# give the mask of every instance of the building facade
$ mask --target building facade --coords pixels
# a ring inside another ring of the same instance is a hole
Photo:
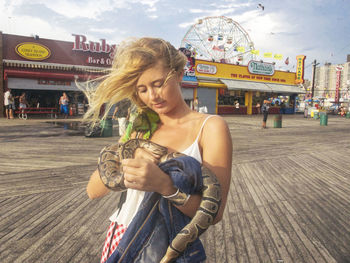
[[[1,76],[0,87],[0,95],[2,99],[7,88],[11,88],[13,96],[18,96],[25,91],[30,107],[58,107],[58,101],[64,91],[68,94],[73,112],[81,114],[78,110],[82,104],[86,106],[87,102],[81,88],[86,82],[103,76],[108,73],[112,64],[117,45],[108,43],[104,38],[97,42],[89,41],[86,36],[72,33],[72,42],[46,39],[37,36],[31,37],[4,34],[0,33],[0,72]],[[259,112],[257,105],[262,104],[263,99],[273,97],[284,96],[288,97],[288,106],[284,112],[289,113],[294,113],[295,107],[295,97],[301,93],[305,93],[297,82],[298,77],[296,73],[275,70],[273,63],[266,63],[262,61],[252,61],[246,66],[200,60],[195,60],[193,55],[187,50],[181,50],[188,58],[188,62],[185,68],[185,72],[181,85],[183,97],[187,104],[193,108],[193,101],[198,98],[200,108],[205,108],[205,112],[212,114],[255,114]],[[0,98],[0,105],[2,109],[4,101]],[[0,116],[4,116],[4,110],[0,111]]]
[[[324,65],[316,68],[315,75],[314,98],[323,98],[331,100],[333,102],[341,102],[346,101],[350,99],[349,93],[350,89],[350,61],[343,64],[333,64],[327,63]]]
[[[298,94],[304,94],[305,92],[296,81],[296,73],[280,71],[274,69],[274,64],[260,61],[250,61],[248,65],[237,65],[213,62],[201,60],[197,60],[195,64],[195,74],[198,81],[198,87],[194,92],[199,101],[202,106],[207,106],[209,113],[226,114],[246,114],[250,115],[259,113],[259,104],[262,105],[264,99],[271,98],[285,97],[284,101],[289,103],[285,109],[285,113],[295,113],[295,99]],[[271,107],[271,113],[279,113],[279,107]]]
[[[104,38],[97,42],[88,40],[86,36],[77,34],[72,34],[72,41],[65,41],[46,39],[35,36],[32,37],[4,34],[0,30],[0,74],[1,78],[0,85],[0,108],[4,109],[4,93],[8,87],[14,96],[18,96],[25,91],[30,107],[58,107],[58,101],[63,92],[67,93],[70,100],[70,105],[73,109],[73,112],[77,114],[81,105],[87,105],[86,99],[81,89],[88,81],[102,77],[109,72],[118,45],[109,43]],[[197,80],[194,74],[189,73],[184,76],[181,86],[185,99],[188,104],[194,99],[193,89],[197,88],[198,84]],[[1,110],[0,117],[4,117],[4,110]],[[18,100],[15,105],[18,107]]]
[[[88,41],[86,37],[82,35],[72,35],[72,42],[44,39],[37,36],[32,37],[4,34],[0,33],[0,51],[2,80],[0,83],[0,94],[1,98],[8,87],[14,96],[18,96],[25,91],[29,107],[58,107],[59,99],[63,92],[67,93],[70,99],[71,106],[77,111],[77,105],[83,103],[85,98],[82,91],[78,86],[88,81],[102,76],[106,74],[112,63],[114,52],[117,46],[108,44],[104,39],[99,42]],[[0,110],[0,114],[3,116],[4,112]],[[17,107],[19,101],[15,101]],[[3,98],[1,102],[3,107]]]

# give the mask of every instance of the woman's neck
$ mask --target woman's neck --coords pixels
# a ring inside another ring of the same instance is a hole
[[[165,114],[161,114],[159,115],[160,119],[160,121],[163,125],[167,125],[171,126],[179,124],[184,121],[183,120],[183,119],[192,112],[185,102],[183,102],[183,103],[175,108],[171,111]]]

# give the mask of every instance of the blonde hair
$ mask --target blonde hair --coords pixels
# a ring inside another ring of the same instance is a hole
[[[95,121],[99,119],[100,109],[105,104],[105,112],[103,118],[105,118],[113,105],[124,99],[130,99],[140,110],[147,108],[138,97],[136,86],[138,80],[144,71],[156,65],[157,61],[162,61],[165,67],[170,69],[167,79],[177,73],[182,72],[187,61],[187,59],[184,54],[176,49],[170,43],[158,38],[142,38],[124,41],[119,46],[115,55],[112,67],[109,74],[102,78],[96,88],[84,91],[89,100],[89,109],[83,118]]]

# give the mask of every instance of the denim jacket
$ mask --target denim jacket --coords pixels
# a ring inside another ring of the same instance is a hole
[[[152,262],[160,262],[172,240],[191,219],[176,208],[166,199],[157,193],[147,191],[138,211],[124,234],[122,239],[113,254],[108,258],[107,263]],[[184,192],[190,194],[200,193],[203,185],[201,173],[201,164],[194,158],[187,156],[182,156],[159,164],[160,169],[169,175],[173,181],[174,185]],[[198,237],[184,252],[176,261],[177,263],[202,262],[206,259],[205,251]]]

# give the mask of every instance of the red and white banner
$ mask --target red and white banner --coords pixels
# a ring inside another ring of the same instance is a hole
[[[336,69],[336,86],[335,99],[335,103],[339,103],[339,97],[341,81],[341,73],[343,69],[343,67],[337,66]]]

